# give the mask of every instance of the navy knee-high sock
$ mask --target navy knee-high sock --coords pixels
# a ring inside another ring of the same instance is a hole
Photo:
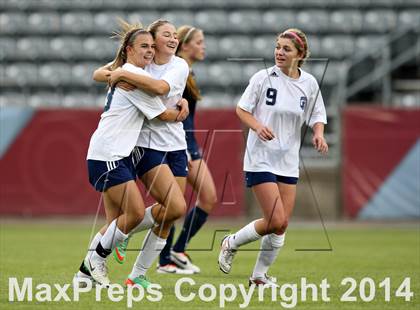
[[[172,262],[170,258],[170,252],[172,245],[173,240],[175,232],[175,225],[172,225],[166,244],[162,251],[161,251],[159,259],[159,263],[161,266],[169,264]]]
[[[179,237],[176,243],[173,248],[174,251],[179,253],[184,252],[187,245],[191,238],[196,234],[206,221],[208,216],[207,212],[206,212],[197,206],[197,207],[191,209],[187,215],[183,225],[183,228]]]

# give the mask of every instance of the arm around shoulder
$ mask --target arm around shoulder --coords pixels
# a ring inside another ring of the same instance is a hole
[[[108,78],[111,72],[110,67],[110,63],[106,64],[106,65],[99,68],[94,71],[92,78],[97,82],[107,82],[108,80]]]

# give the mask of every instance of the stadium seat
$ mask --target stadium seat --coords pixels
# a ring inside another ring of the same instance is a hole
[[[236,57],[247,57],[255,55],[253,49],[249,48],[252,44],[252,39],[248,36],[241,35],[234,36],[236,35],[229,35],[231,36],[226,36],[222,38],[219,42],[219,49],[221,58]]]
[[[419,10],[415,10],[405,11],[400,12],[398,18],[398,26],[404,29],[412,29],[418,32],[420,32],[420,7]]]
[[[210,84],[219,86],[223,87],[227,89],[232,86],[239,85],[242,81],[242,69],[240,64],[235,62],[218,62],[210,65],[209,70],[208,68],[209,80]]]
[[[243,79],[242,79],[244,87],[248,84],[250,78],[256,73],[263,69],[266,69],[264,63],[260,61],[250,61],[244,64],[242,70],[243,72],[242,77],[243,75]]]
[[[16,58],[16,42],[15,38],[2,37],[0,41],[0,59],[1,61],[5,61]]]
[[[32,107],[55,107],[60,105],[62,99],[60,95],[55,92],[47,92],[44,91],[36,93],[30,95],[28,99],[28,105]]]
[[[107,37],[103,36],[104,37],[89,37],[83,41],[83,47],[84,53],[88,56],[93,59],[106,59],[107,62],[115,58],[118,46],[118,42]]]
[[[203,94],[203,100],[199,102],[200,109],[201,108],[233,108],[236,104],[238,102],[234,102],[234,98],[231,94],[224,92],[219,92],[211,91]]]
[[[85,63],[78,63],[71,67],[72,83],[76,86],[90,86],[96,83],[92,78],[93,73],[95,69],[99,68],[100,66],[105,65],[102,63],[83,62]],[[104,85],[104,90],[105,88],[105,83]]]
[[[27,32],[27,18],[26,14],[18,12],[6,12],[8,13],[2,12],[4,13],[0,13],[0,33],[3,34],[16,34],[18,33]]]
[[[97,96],[91,93],[85,92],[71,92],[65,94],[62,99],[61,104],[64,107],[93,107],[97,105]],[[105,89],[102,98],[103,103],[105,100]]]
[[[225,32],[227,28],[228,22],[228,17],[227,13],[223,11],[213,10],[202,11],[198,12],[195,16],[195,25],[200,28],[209,33],[218,32]]]
[[[11,92],[0,93],[0,107],[7,106],[22,106],[27,105],[27,96],[21,93]]]
[[[316,35],[307,35],[307,38],[309,50],[310,54],[309,57],[316,58],[322,57],[322,50],[323,48],[321,44],[321,37],[320,37]]]
[[[363,28],[364,32],[380,32],[385,33],[391,31],[395,29],[397,20],[396,16],[394,12],[390,10],[373,10],[365,13],[363,23]]]
[[[16,57],[22,60],[29,60],[48,59],[54,53],[48,48],[49,44],[49,40],[45,37],[36,37],[32,36],[30,37],[25,37],[18,40],[16,44]]]
[[[145,28],[154,21],[160,18],[161,16],[160,12],[154,11],[140,11],[137,13],[132,13],[127,15],[127,21],[132,24],[141,23],[144,28]]]
[[[22,87],[29,86],[34,86],[38,85],[38,74],[37,65],[30,63],[17,63],[6,66],[5,71],[5,82],[4,80],[6,86]]]
[[[82,42],[79,37],[70,37],[64,36],[55,38],[50,41],[50,48],[52,53],[51,57],[55,59],[82,59],[86,56],[90,56],[84,52]]]
[[[304,10],[306,11],[301,11],[297,14],[296,21],[296,26],[303,31],[309,33],[316,33],[320,31],[324,31],[328,29],[329,23],[329,18],[328,13],[324,10]]]
[[[253,44],[251,48],[254,50],[255,54],[253,54],[257,57],[260,57],[271,60],[274,59],[274,52],[276,41],[276,35],[271,35],[257,36],[252,42]]]
[[[37,12],[29,15],[27,21],[27,30],[32,33],[48,34],[53,33],[59,33],[61,25],[60,17],[58,13],[42,12]]]
[[[78,12],[74,11],[72,12],[64,13],[61,17],[61,25],[63,33],[82,34],[88,33],[92,32],[93,28],[93,18],[91,14],[87,12]]]
[[[339,11],[335,11],[331,13],[330,18],[330,25],[329,27],[332,31],[337,32],[350,33],[357,32],[361,31],[363,23],[363,18],[362,13],[358,10],[341,10]]]
[[[355,55],[362,55],[369,54],[373,52],[375,52],[384,47],[385,43],[384,38],[385,40],[385,36],[375,35],[369,35],[365,36],[359,36],[355,41]]]
[[[206,35],[208,34],[204,33],[205,37],[205,50],[207,59],[217,59],[221,57],[222,57],[219,48],[219,43],[220,39],[221,38],[210,35]]]
[[[260,13],[256,10],[254,11],[234,11],[228,15],[228,29],[233,32],[250,33],[257,31],[260,31],[262,24],[262,19]]]
[[[295,1],[291,1],[290,6],[296,7],[298,8],[311,7],[319,9],[323,9],[336,5],[336,1],[338,0],[293,0]]]
[[[346,66],[344,63],[338,62],[330,62],[327,67],[326,70],[323,82],[324,83],[328,85],[336,85],[340,78],[344,76],[344,74]],[[320,64],[319,67],[320,67],[318,72],[325,69],[325,64]],[[321,82],[319,79],[318,81],[319,85]]]
[[[41,85],[57,87],[58,86],[65,86],[71,84],[72,80],[71,71],[71,67],[67,64],[63,63],[52,62],[39,66],[38,72],[39,82]]]
[[[290,10],[271,10],[263,13],[262,18],[262,28],[263,30],[272,32],[276,34],[280,33],[288,28],[295,27],[296,21],[295,12]]]
[[[202,87],[200,86],[207,84],[209,81],[208,69],[208,65],[203,63],[196,63],[198,64],[194,64],[193,69],[195,76],[195,78],[200,88]]]
[[[108,36],[112,35],[115,31],[119,30],[120,28],[118,21],[120,19],[126,20],[127,18],[126,14],[122,12],[111,11],[109,12],[100,12],[94,15],[94,31],[98,33],[102,33],[108,35]]]
[[[169,21],[177,27],[179,27],[183,25],[194,25],[194,16],[191,12],[185,11],[170,11],[164,14],[163,14],[162,18]]]
[[[322,56],[327,57],[331,57],[339,59],[353,55],[354,49],[354,40],[352,36],[340,35],[335,35],[333,36],[327,36],[322,39],[321,44],[322,48],[321,53],[322,51]]]

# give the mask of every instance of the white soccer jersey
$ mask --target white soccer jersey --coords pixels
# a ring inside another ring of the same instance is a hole
[[[187,148],[186,140],[182,122],[166,122],[158,119],[145,121],[137,143],[138,146],[149,148],[162,151],[170,151],[183,150]],[[146,66],[146,70],[151,74],[153,78],[166,81],[170,85],[170,90],[168,94],[160,97],[167,108],[175,108],[178,101],[182,98],[189,72],[189,67],[185,60],[174,55],[169,62],[163,65],[158,65],[154,63]]]
[[[111,90],[108,91],[105,110],[102,114],[97,128],[91,138],[87,156],[87,159],[91,159],[105,161],[113,161],[121,159],[128,156],[135,146],[144,122],[144,118],[153,119],[167,109],[158,96],[151,96],[143,91],[137,89],[133,91],[125,91],[116,87],[112,96]],[[129,63],[125,63],[122,68],[139,75],[144,75],[151,76],[144,70]]]
[[[272,130],[275,136],[274,140],[263,142],[253,130],[249,130],[244,161],[244,170],[252,172],[270,172],[278,175],[294,177],[299,177],[299,150],[301,139],[301,127],[305,121],[311,127],[318,122],[326,124],[326,113],[321,93],[316,79],[310,74],[299,68],[301,75],[298,79],[291,78],[283,73],[277,66],[262,70],[253,75],[238,104],[240,108],[251,113],[258,121]]]

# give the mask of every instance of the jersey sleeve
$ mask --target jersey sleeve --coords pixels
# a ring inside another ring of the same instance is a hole
[[[247,87],[241,97],[237,105],[237,106],[246,111],[252,114],[259,100],[261,84],[260,82],[261,78],[259,78],[259,74],[258,73],[251,77],[251,78]]]
[[[131,100],[132,104],[138,108],[145,116],[149,120],[154,118],[164,112],[166,108],[159,97],[150,95],[140,89],[135,89],[137,90],[126,92]],[[124,65],[124,69],[133,73],[140,75],[144,75],[148,76],[148,73],[142,69],[131,65]]]
[[[312,88],[309,105],[306,118],[306,124],[312,128],[315,123],[322,123],[327,124],[327,117],[324,103],[320,88],[318,84],[314,78]]]
[[[157,96],[151,96],[143,91],[141,90],[137,90],[137,97],[141,100],[134,100],[133,103],[145,116],[149,120],[154,118],[164,112],[166,109],[165,105],[162,103],[161,99]]]
[[[167,72],[166,71],[160,79],[163,80],[169,84],[170,89],[168,93],[165,97],[171,97],[178,94],[182,94],[185,88],[186,83],[189,73],[189,68],[187,63],[183,60],[176,62]]]

